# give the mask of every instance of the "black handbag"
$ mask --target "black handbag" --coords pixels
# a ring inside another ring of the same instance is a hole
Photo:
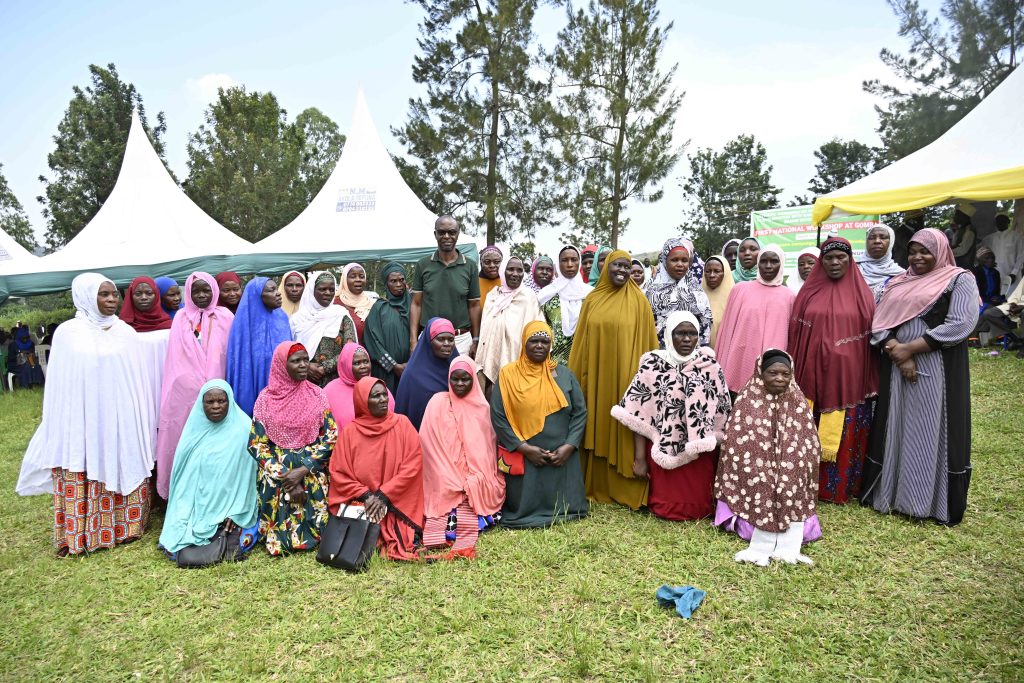
[[[321,535],[316,557],[317,561],[327,566],[352,572],[360,572],[365,570],[376,547],[380,532],[379,524],[360,518],[343,517],[347,505],[341,511],[342,515],[331,515]]]
[[[234,561],[242,559],[240,544],[241,529],[235,524],[232,531],[228,532],[222,523],[209,544],[201,546],[190,545],[180,549],[176,555],[176,563],[179,568],[204,568],[225,561]]]

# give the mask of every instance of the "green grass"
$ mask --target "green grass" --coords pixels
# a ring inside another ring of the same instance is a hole
[[[702,523],[669,523],[609,506],[596,506],[590,519],[547,530],[490,532],[481,538],[476,562],[427,565],[395,564],[375,558],[368,573],[354,576],[322,568],[309,554],[274,560],[261,549],[247,562],[197,571],[177,570],[156,548],[159,519],[140,542],[80,558],[56,559],[51,546],[51,503],[47,497],[20,498],[13,493],[23,451],[40,417],[40,392],[0,395],[0,605],[0,680],[145,680],[149,679],[248,680],[660,680],[1024,680],[1024,482],[1019,465],[1024,448],[1024,360],[976,356],[973,360],[974,475],[965,522],[954,529],[877,514],[857,506],[821,506],[824,539],[808,548],[814,567],[737,565],[731,558],[743,543]],[[657,607],[653,594],[661,583],[692,584],[707,591],[707,599],[689,622]]]

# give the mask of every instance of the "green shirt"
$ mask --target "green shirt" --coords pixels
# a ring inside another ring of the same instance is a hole
[[[429,257],[418,260],[411,291],[422,293],[422,305],[419,325],[424,326],[431,318],[438,317],[448,319],[456,329],[468,329],[470,325],[468,306],[469,300],[480,300],[479,273],[477,263],[460,253],[454,262],[446,265],[436,251]]]

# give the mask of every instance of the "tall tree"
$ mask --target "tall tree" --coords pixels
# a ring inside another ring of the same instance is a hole
[[[876,150],[856,140],[845,141],[835,138],[814,150],[816,175],[809,181],[808,190],[815,195],[823,195],[845,186],[875,171]]]
[[[188,196],[213,218],[246,240],[255,241],[267,236],[297,216],[306,205],[307,188],[300,175],[305,139],[301,130],[287,121],[287,114],[272,93],[247,92],[243,86],[219,90],[217,100],[205,111],[205,122],[188,140],[188,161],[189,175],[183,185]]]
[[[30,251],[35,250],[38,246],[28,218],[23,207],[9,186],[8,182],[2,172],[3,165],[0,163],[0,228],[23,247]]]
[[[864,82],[865,90],[884,99],[886,107],[875,107],[879,115],[879,131],[886,161],[896,160],[932,142],[958,121],[999,84],[1019,64],[1024,46],[1024,4],[1019,0],[945,0],[936,19],[915,0],[888,0],[899,21],[899,35],[910,42],[907,56],[884,47],[879,57],[902,82],[898,86],[875,80]]]
[[[728,238],[750,234],[750,212],[777,207],[780,189],[771,183],[772,166],[768,164],[765,147],[751,135],[741,135],[725,145],[720,153],[712,149],[702,149],[688,158],[691,173],[683,180],[682,188],[689,207],[684,214],[683,233],[690,235],[699,253],[706,254],[717,252]]]
[[[338,161],[347,137],[341,133],[337,123],[314,106],[306,109],[296,117],[295,125],[302,135],[303,143],[299,172],[305,195],[305,203],[309,203],[323,187]]]
[[[657,0],[590,0],[587,10],[567,8],[567,25],[558,33],[558,43],[548,60],[559,79],[554,119],[567,174],[575,179],[575,196],[570,198],[569,209],[577,228],[593,232],[615,247],[624,226],[621,214],[628,200],[655,201],[662,197],[663,189],[652,189],[665,178],[682,153],[672,143],[673,125],[683,96],[670,88],[676,64],[662,72],[659,62],[671,23],[660,27]]]
[[[164,160],[164,145],[161,139],[166,129],[163,111],[157,114],[157,126],[151,127],[148,123],[141,95],[133,84],[121,82],[115,65],[111,63],[105,68],[90,64],[91,85],[83,88],[74,85],[72,98],[54,137],[55,149],[47,157],[49,167],[54,176],[52,181],[43,176],[39,178],[45,187],[45,195],[37,198],[43,206],[42,213],[47,222],[46,241],[49,248],[56,249],[70,241],[97,213],[112,191],[120,169],[131,124],[132,109],[136,109],[157,154]]]
[[[551,175],[543,156],[543,141],[538,133],[548,86],[531,75],[533,31],[532,26],[538,0],[416,0],[426,14],[420,26],[419,55],[414,59],[413,80],[426,86],[426,98],[411,99],[407,123],[393,132],[406,147],[429,190],[429,195],[442,198],[440,211],[458,214],[469,228],[485,227],[487,243],[508,239],[518,230],[532,236],[535,229],[553,222],[551,197],[547,189]]]

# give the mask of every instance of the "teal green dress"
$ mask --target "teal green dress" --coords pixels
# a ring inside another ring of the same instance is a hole
[[[284,449],[270,440],[260,420],[253,420],[249,438],[249,453],[258,463],[256,488],[259,499],[259,534],[271,556],[315,549],[318,544],[322,530],[328,519],[327,501],[329,460],[338,435],[337,425],[330,411],[326,409],[318,437],[314,442],[300,449]],[[306,500],[303,505],[294,505],[284,500],[279,480],[283,473],[298,467],[305,467],[310,471],[304,481]]]
[[[578,450],[560,467],[547,466],[537,467],[524,458],[524,474],[518,477],[504,474],[506,485],[506,498],[501,515],[501,526],[515,529],[546,527],[558,522],[584,518],[589,510]],[[555,370],[555,381],[567,399],[568,406],[546,417],[543,430],[526,442],[549,451],[567,443],[580,447],[586,427],[587,411],[584,395],[574,374],[560,363]],[[509,423],[499,384],[494,385],[491,396],[491,416],[499,443],[511,452],[523,443],[514,433]]]

